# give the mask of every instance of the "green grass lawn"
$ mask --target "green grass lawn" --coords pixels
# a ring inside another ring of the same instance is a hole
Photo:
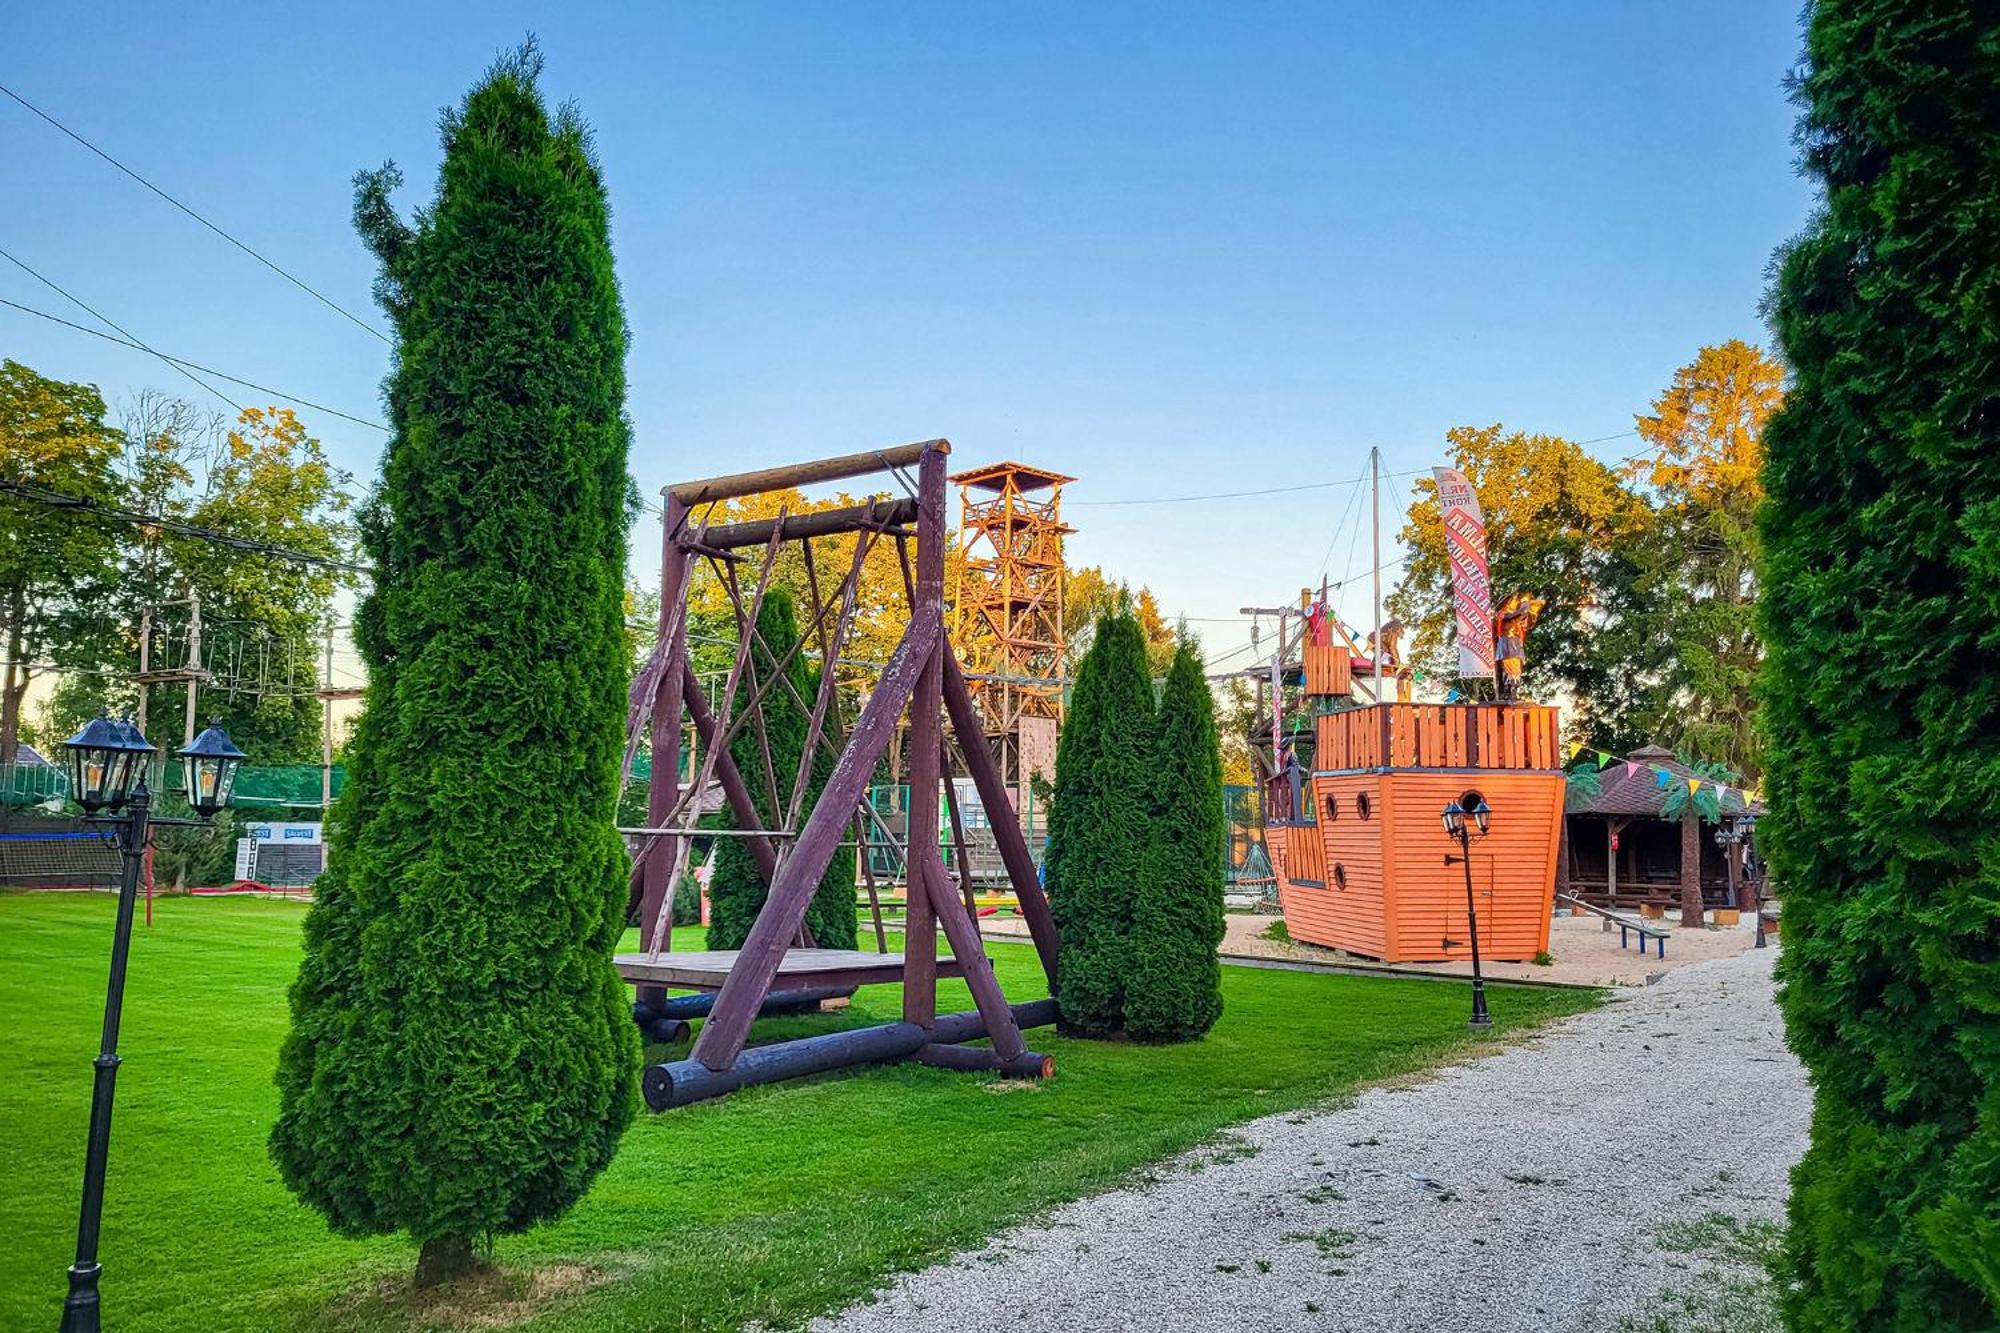
[[[661,1116],[641,1111],[612,1165],[566,1219],[496,1245],[505,1278],[478,1313],[483,1327],[512,1324],[537,1330],[728,1329],[752,1318],[787,1324],[863,1297],[889,1273],[933,1260],[1049,1206],[1107,1187],[1237,1121],[1338,1096],[1370,1081],[1455,1059],[1467,1050],[1467,991],[1459,985],[1225,968],[1226,1015],[1204,1042],[1167,1048],[1069,1041],[1041,1029],[1030,1044],[1057,1057],[1055,1080],[1021,1086],[909,1065],[759,1089]],[[304,909],[274,901],[163,899],[153,925],[135,930],[102,1248],[107,1325],[122,1330],[432,1327],[463,1320],[465,1307],[411,1308],[399,1290],[415,1253],[402,1239],[343,1240],[286,1192],[264,1150],[277,1099],[271,1080]],[[71,1251],[114,902],[108,895],[0,895],[0,1326],[54,1327]],[[1589,992],[1499,987],[1491,995],[1497,1031],[1503,1035],[1594,1004]],[[864,989],[846,1013],[761,1023],[759,1038],[891,1020],[899,1009],[895,987]],[[994,945],[1001,980],[1016,1001],[1044,994],[1031,948]],[[970,1008],[961,983],[948,983],[942,1010]]]

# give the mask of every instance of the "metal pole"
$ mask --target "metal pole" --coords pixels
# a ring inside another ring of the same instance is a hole
[[[1476,910],[1470,853],[1470,830],[1462,826],[1457,834],[1461,845],[1461,862],[1464,872],[1473,967],[1473,1007],[1468,1026],[1474,1029],[1490,1028],[1491,1022],[1487,1009],[1477,934]]]
[[[142,780],[132,793],[120,842],[122,873],[100,1047],[94,1063],[94,1081],[82,1200],[77,1233],[76,1260],[68,1270],[69,1284],[61,1325],[62,1333],[95,1333],[100,1328],[98,1243],[118,1057],[116,1052],[122,1009],[122,1001],[141,863],[148,836],[151,796]]]
[[[1381,564],[1379,496],[1379,448],[1371,448],[1370,464],[1371,472],[1371,516],[1372,586],[1374,623],[1373,676],[1377,704],[1387,701],[1383,692]],[[1385,766],[1389,760],[1385,753],[1383,760]]]
[[[201,665],[201,650],[202,628],[199,592],[190,586],[190,624],[188,654],[189,673],[186,684],[186,702],[184,726],[184,745],[191,745],[195,737],[198,702],[198,671]]]

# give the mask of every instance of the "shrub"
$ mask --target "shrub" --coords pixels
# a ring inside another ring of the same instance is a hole
[[[1784,1260],[1787,1322],[1806,1329],[1988,1329],[2000,1318],[2000,983],[1996,983],[2000,706],[1991,657],[2000,635],[2000,414],[1994,398],[2000,336],[2000,45],[1982,7],[1897,0],[1823,0],[1812,9],[1798,91],[1805,168],[1824,190],[1824,209],[1780,258],[1773,315],[1795,383],[1767,433],[1763,627],[1769,652],[1763,686],[1771,813],[1758,832],[1784,896],[1784,945],[1778,966],[1790,1042],[1811,1071],[1816,1096],[1811,1147],[1795,1171]]]
[[[1144,850],[1132,918],[1124,1003],[1126,1030],[1136,1039],[1155,1041],[1187,1041],[1203,1035],[1222,1013],[1218,948],[1224,936],[1223,871],[1226,833],[1220,758],[1212,696],[1194,648],[1184,641],[1177,649],[1166,680],[1154,728],[1151,752],[1151,833]]]
[[[1060,941],[1058,997],[1065,1029],[1084,1035],[1107,1035],[1121,1028],[1133,906],[1148,829],[1150,793],[1146,763],[1153,718],[1153,698],[1142,629],[1130,614],[1101,617],[1092,646],[1079,666],[1068,717],[1059,743],[1046,876]]]
[[[282,1100],[270,1147],[287,1184],[345,1234],[406,1231],[422,1245],[419,1279],[449,1276],[471,1264],[473,1238],[521,1230],[569,1209],[609,1159],[635,1108],[640,1044],[611,955],[622,921],[628,860],[614,825],[628,660],[622,625],[627,491],[623,316],[612,268],[604,190],[582,126],[567,112],[550,119],[536,86],[539,62],[532,47],[498,65],[443,122],[444,157],[435,201],[407,226],[392,211],[393,167],[358,180],[356,222],[383,265],[378,290],[399,339],[386,397],[393,426],[377,499],[364,525],[376,583],[357,613],[357,640],[371,678],[332,832],[330,867],[317,886],[277,1078]]]

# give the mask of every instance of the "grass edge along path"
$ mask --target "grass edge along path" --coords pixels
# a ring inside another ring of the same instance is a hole
[[[925,1265],[1068,1201],[1131,1181],[1145,1167],[1245,1120],[1349,1096],[1362,1087],[1450,1063],[1480,1050],[1466,1031],[1462,986],[1225,967],[1225,1015],[1204,1041],[1171,1048],[1071,1041],[1037,1030],[1031,1044],[1056,1056],[1057,1079],[1036,1087],[906,1065],[740,1092],[722,1101],[638,1119],[595,1188],[564,1220],[498,1244],[499,1280],[470,1304],[409,1307],[401,1291],[414,1251],[401,1239],[340,1239],[285,1191],[263,1149],[277,1101],[271,1080],[303,913],[295,903],[170,899],[156,903],[156,927],[135,933],[103,1243],[107,1321],[131,1333],[179,1329],[418,1329],[472,1324],[540,1330],[725,1330],[753,1320],[784,1328],[866,1297],[896,1272]],[[70,1252],[112,905],[109,895],[0,895],[0,1033],[0,1235],[0,1327],[53,1326]],[[1595,992],[1495,988],[1491,997],[1500,1041],[1599,1002]],[[756,1040],[884,1021],[897,1015],[896,988],[867,988],[844,1013],[760,1023]],[[1042,993],[1031,947],[991,945],[1002,982],[1017,1001]],[[970,1007],[956,982],[940,1003]]]

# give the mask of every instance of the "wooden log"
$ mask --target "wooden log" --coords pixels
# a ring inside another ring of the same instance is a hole
[[[1025,1079],[1041,1079],[1051,1077],[1054,1072],[1054,1061],[1050,1055],[1025,1050],[1017,1056],[1005,1057],[993,1048],[934,1043],[920,1047],[913,1057],[917,1062],[933,1067],[964,1072],[999,1072],[1003,1077]]]
[[[920,675],[909,705],[910,807],[904,872],[908,888],[905,917],[903,1019],[928,1029],[936,1018],[936,952],[935,904],[926,887],[929,862],[919,860],[927,851],[934,860],[939,832],[942,738],[940,733],[943,641],[944,487],[943,456],[926,453],[920,465],[918,534],[912,595],[912,622],[937,628],[933,649]]]
[[[862,476],[918,463],[926,452],[950,453],[949,441],[939,439],[882,449],[675,484],[666,488],[665,495],[687,505]]]
[[[1059,942],[1053,918],[1010,796],[989,748],[961,668],[950,649],[943,652],[943,700],[959,742],[959,748],[983,804],[1001,856],[1037,950],[1051,991],[1057,990]]]
[[[919,867],[934,910],[984,1021],[985,1032],[1003,1058],[1016,1058],[1026,1050],[1025,1043],[970,917],[950,883],[934,844],[921,845],[913,842],[911,856],[921,866],[913,866],[912,905],[918,901],[914,874]],[[909,939],[906,934],[906,1019],[907,1011]],[[934,993],[933,1006],[928,1026],[935,1026]]]
[[[939,1016],[932,1029],[931,1044],[955,1044],[981,1039],[987,1036],[983,1018],[974,1010]],[[1024,1030],[1052,1026],[1057,1023],[1059,1016],[1057,1001],[1053,997],[1015,1004],[1011,1008],[1017,1028]]]
[[[729,1068],[743,1048],[750,1025],[805,914],[811,896],[832,857],[843,829],[861,800],[922,670],[939,642],[938,622],[913,619],[868,699],[831,776],[777,878],[718,997],[713,1014],[696,1041],[694,1056],[714,1071]]]
[[[692,1029],[690,1024],[682,1019],[654,1015],[638,1021],[637,1025],[646,1040],[654,1044],[676,1045],[690,1040]]]
[[[682,666],[686,664],[685,617],[683,611],[689,558],[676,547],[675,538],[685,522],[686,508],[670,500],[664,509],[661,587],[660,630],[666,636],[665,661],[659,673],[651,706],[651,742],[654,761],[648,785],[648,823],[656,825],[664,821],[679,799],[678,778],[683,690]],[[657,922],[679,852],[677,841],[672,837],[651,841],[642,861],[642,887],[638,908],[642,949],[671,948],[671,920],[666,923],[666,939],[657,939]],[[641,992],[641,998],[664,999],[665,991]]]
[[[696,1058],[649,1065],[642,1077],[642,1091],[649,1107],[658,1112],[721,1096],[738,1089],[855,1066],[905,1059],[926,1044],[927,1033],[915,1024],[891,1023],[742,1050],[728,1067],[718,1069]]]
[[[855,988],[844,986],[813,986],[771,992],[758,1012],[760,1017],[814,1011],[824,1002],[852,995]],[[716,998],[713,992],[670,996],[654,1004],[634,1003],[634,1018],[642,1027],[653,1018],[684,1019],[704,1018],[711,1012]]]
[[[904,497],[786,517],[784,527],[784,539],[799,540],[907,524],[916,519],[918,507],[914,499]],[[711,526],[701,536],[702,544],[714,550],[728,550],[741,547],[760,546],[768,542],[775,518]]]

